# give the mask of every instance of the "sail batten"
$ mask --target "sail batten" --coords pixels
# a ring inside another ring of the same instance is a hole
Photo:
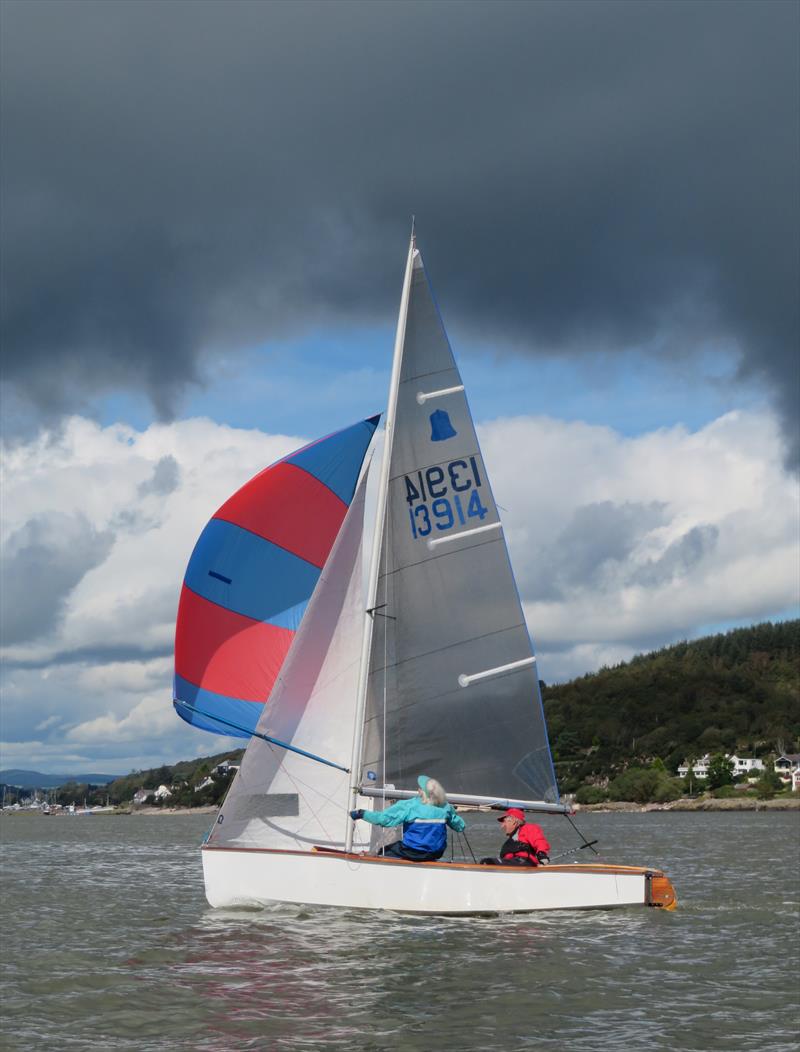
[[[428,539],[427,544],[428,549],[432,550],[436,547],[449,543],[459,541],[474,535],[502,529],[502,524],[498,522],[484,526],[480,526],[469,530],[465,530],[447,537],[440,537],[432,539]]]
[[[417,403],[422,405],[429,400],[461,392],[464,390],[464,385],[462,384],[457,386],[429,392],[418,392],[416,396]]]
[[[494,668],[482,670],[478,672],[469,674],[463,673],[458,676],[458,685],[463,688],[467,688],[474,683],[498,676],[510,673],[534,664],[536,660],[535,656],[531,656],[514,662]]]

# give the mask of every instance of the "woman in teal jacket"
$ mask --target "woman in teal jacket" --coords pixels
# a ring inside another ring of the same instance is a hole
[[[399,858],[417,862],[438,860],[443,855],[447,845],[447,825],[459,833],[465,829],[465,822],[448,802],[442,786],[434,779],[422,775],[418,777],[419,797],[399,801],[383,811],[355,810],[349,813],[354,820],[362,819],[371,824],[386,827],[403,826],[403,840],[394,843],[384,849],[383,854],[387,857]]]

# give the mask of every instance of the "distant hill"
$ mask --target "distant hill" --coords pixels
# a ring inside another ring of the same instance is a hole
[[[205,802],[196,796],[193,789],[206,778],[210,776],[216,766],[226,759],[238,764],[243,754],[243,748],[214,755],[140,771],[118,778],[109,787],[109,792],[112,802],[119,803],[130,800],[138,789],[154,789],[163,784],[168,786],[182,783],[186,784],[185,798],[174,802],[189,804]]]
[[[103,774],[49,775],[34,771],[14,770],[0,771],[0,783],[20,789],[20,793],[36,788],[51,790],[50,802],[64,804],[76,803],[99,804],[129,804],[138,789],[154,790],[162,784],[172,787],[172,796],[168,798],[169,806],[193,806],[219,803],[229,783],[231,774],[219,774],[214,770],[224,759],[237,764],[244,751],[240,749],[134,772],[121,776]]]
[[[667,647],[561,685],[543,686],[543,699],[560,788],[567,793],[586,780],[611,775],[627,767],[660,759],[672,773],[682,760],[718,751],[765,757],[782,751],[800,752],[800,619],[786,622],[762,624]]]
[[[45,789],[56,788],[69,782],[97,785],[110,783],[121,776],[117,775],[92,773],[71,775],[45,774],[40,772],[18,769],[0,770],[0,784],[28,789],[40,788]]]

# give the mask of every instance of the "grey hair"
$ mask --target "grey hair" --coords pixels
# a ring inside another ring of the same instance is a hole
[[[436,806],[444,806],[447,802],[447,796],[441,784],[433,778],[429,778],[427,782],[425,791],[420,790],[424,802],[432,804]]]

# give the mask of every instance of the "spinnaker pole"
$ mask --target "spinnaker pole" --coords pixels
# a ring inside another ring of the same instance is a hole
[[[350,769],[334,761],[329,760],[281,740],[245,727],[240,724],[222,717],[208,713],[196,708],[188,703],[174,699],[174,706],[180,706],[194,714],[199,715],[220,725],[244,732],[251,737],[259,738],[268,743],[284,749],[325,765],[338,769],[346,773],[350,773]]]

